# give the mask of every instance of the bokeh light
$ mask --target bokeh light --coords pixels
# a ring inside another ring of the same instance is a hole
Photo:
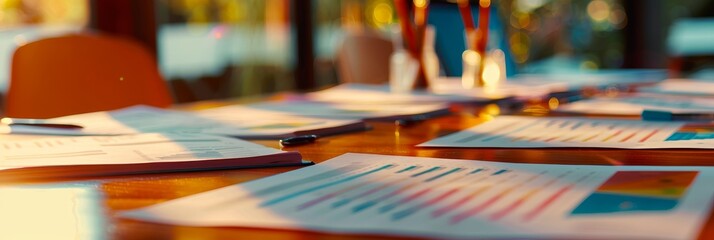
[[[603,0],[595,0],[590,2],[587,6],[587,12],[590,17],[595,21],[603,21],[607,20],[610,16],[610,5],[606,2]]]

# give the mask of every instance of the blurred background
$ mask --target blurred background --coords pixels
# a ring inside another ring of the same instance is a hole
[[[17,46],[40,38],[80,31],[102,32],[134,39],[142,43],[155,54],[162,74],[173,92],[176,102],[242,97],[289,90],[306,91],[340,83],[337,55],[344,39],[351,32],[368,32],[388,39],[392,28],[398,22],[392,0],[61,0],[0,0],[0,94],[6,90],[12,53]],[[710,43],[714,32],[714,21],[708,20],[714,13],[714,0],[504,0],[494,2],[491,29],[496,46],[502,48],[509,57],[509,73],[531,73],[630,68],[668,68],[676,74],[697,74],[701,77],[711,76],[713,48]],[[452,42],[463,43],[463,26],[454,2],[432,0],[429,22],[437,27],[436,49],[443,66],[442,75],[459,76],[461,59],[454,60],[450,51],[459,56],[462,50],[446,49],[443,43]]]

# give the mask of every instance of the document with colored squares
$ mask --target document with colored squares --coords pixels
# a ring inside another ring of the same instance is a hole
[[[655,121],[623,120],[588,118],[552,117],[499,116],[492,120],[453,134],[431,140],[417,146],[423,147],[504,148],[561,148],[565,147],[598,148],[649,149],[660,148],[690,148],[709,149],[714,148],[714,124],[706,123],[667,121]]]
[[[234,226],[366,234],[377,234],[443,238],[515,238],[654,239],[691,239],[697,237],[700,228],[708,215],[714,191],[709,184],[714,180],[714,167],[660,167],[528,164],[378,155],[349,153],[313,166],[243,184],[235,185],[119,214],[124,217],[160,223],[194,226]]]

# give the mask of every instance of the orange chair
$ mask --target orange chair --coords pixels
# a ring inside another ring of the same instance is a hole
[[[166,84],[160,75],[154,58],[148,51],[137,43],[128,40],[99,35],[74,34],[65,36],[44,39],[29,43],[18,48],[14,54],[11,69],[11,78],[6,100],[5,116],[23,118],[48,118],[90,112],[112,110],[138,104],[160,107],[169,107],[172,103],[172,97]]]

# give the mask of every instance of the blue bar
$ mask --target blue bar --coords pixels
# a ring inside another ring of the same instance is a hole
[[[413,175],[410,177],[418,177],[425,174],[441,169],[443,167],[437,167],[439,166],[435,167],[434,167],[419,173]]]
[[[503,170],[500,170],[492,174],[493,175],[499,175],[510,171],[506,169],[501,169]]]
[[[712,133],[698,133],[692,138],[695,139],[712,139],[714,138],[714,134]]]
[[[356,213],[366,209],[378,203],[376,202],[378,201],[370,201],[366,202],[354,207],[352,210],[353,213]]]
[[[341,200],[336,202],[332,204],[333,209],[334,208],[337,208],[347,204],[352,201],[349,199],[343,199]]]
[[[552,126],[555,122],[557,120],[551,120],[546,123],[546,127],[548,127]]]
[[[515,130],[508,132],[507,133],[494,136],[484,139],[481,141],[483,142],[492,141],[490,140],[496,139],[502,137],[503,137],[512,133],[516,133],[521,131],[527,128],[531,127],[531,125],[526,124],[526,125],[519,128]]]
[[[395,173],[400,173],[412,170],[413,169],[417,167],[415,166],[410,166],[406,168]]]
[[[459,171],[463,169],[461,168],[455,168],[449,171],[433,177],[426,180],[425,182],[428,182],[439,179],[439,178],[443,177],[452,173],[458,172]]]
[[[475,135],[469,136],[462,139],[457,140],[456,142],[459,143],[464,143],[473,141],[485,136],[488,136],[485,134],[477,134]]]
[[[690,140],[696,137],[697,134],[696,133],[684,132],[676,132],[666,139],[665,141],[671,141],[686,140]]]
[[[419,207],[412,207],[395,213],[392,216],[392,220],[400,220],[418,211],[419,209]]]
[[[474,174],[480,172],[484,170],[483,168],[478,168],[480,169],[477,169],[469,173],[470,174]]]
[[[268,206],[282,202],[299,196],[305,194],[335,185],[353,180],[373,173],[386,169],[393,167],[395,165],[389,164],[373,170],[342,179],[317,186],[300,191],[290,194],[271,200],[264,202],[259,206],[263,207]]]
[[[398,205],[398,203],[393,203],[386,205],[382,207],[379,209],[380,213],[384,213],[393,209],[397,207]]]

